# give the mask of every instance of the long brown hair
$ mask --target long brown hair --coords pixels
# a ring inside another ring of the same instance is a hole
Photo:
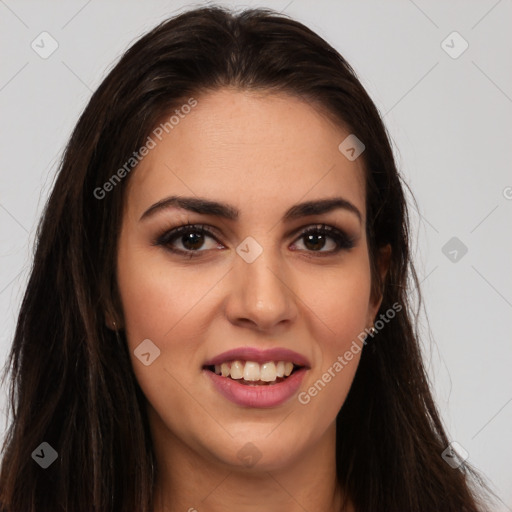
[[[145,141],[161,118],[190,98],[227,86],[239,89],[284,92],[300,97],[355,134],[367,146],[362,156],[366,177],[367,229],[374,290],[384,293],[379,315],[399,302],[403,310],[364,348],[352,388],[337,418],[337,478],[359,512],[482,511],[468,480],[478,475],[466,464],[454,470],[440,457],[449,442],[432,397],[420,353],[410,294],[417,281],[410,257],[407,209],[402,185],[385,128],[375,106],[347,62],[330,45],[304,25],[268,9],[252,9],[237,14],[219,6],[191,10],[160,24],[128,49],[91,98],[75,128],[63,156],[57,179],[39,225],[33,266],[20,311],[7,367],[11,371],[10,404],[12,420],[4,443],[0,480],[0,507],[6,512],[151,512],[156,467],[143,395],[134,375],[124,335],[118,337],[105,326],[104,310],[123,320],[115,276],[117,246],[127,175],[102,198],[96,193]],[[32,452],[45,441],[58,452],[58,459],[45,470],[33,461]],[[390,243],[393,257],[385,282],[379,283],[376,265],[377,249]]]

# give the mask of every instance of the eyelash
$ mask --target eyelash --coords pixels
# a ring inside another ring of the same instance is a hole
[[[199,250],[193,251],[189,250],[185,251],[180,249],[172,248],[171,243],[180,236],[192,233],[198,233],[205,234],[215,239],[219,243],[213,232],[203,225],[195,224],[186,224],[170,230],[157,237],[152,244],[158,246],[163,246],[168,250],[173,253],[189,257],[190,258],[199,257],[204,250]],[[302,231],[298,236],[297,240],[311,234],[319,234],[326,235],[334,240],[337,245],[336,249],[329,251],[306,251],[309,252],[318,253],[319,257],[331,256],[338,253],[342,250],[348,250],[354,247],[355,241],[344,232],[332,226],[321,224],[310,227]]]

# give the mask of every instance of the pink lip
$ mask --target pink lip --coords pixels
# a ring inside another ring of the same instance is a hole
[[[242,406],[258,408],[268,408],[278,406],[290,399],[298,390],[305,375],[308,370],[305,368],[301,368],[293,373],[283,381],[279,383],[271,385],[258,385],[254,386],[242,384],[236,380],[218,375],[211,371],[206,369],[203,370],[211,380],[217,391],[227,399],[236,404]]]
[[[240,347],[222,353],[205,363],[204,366],[211,366],[225,362],[237,360],[249,361],[253,361],[261,364],[272,361],[288,361],[293,363],[298,366],[304,366],[310,369],[310,362],[302,355],[290,350],[282,348],[275,348],[264,350],[262,350],[250,347]]]

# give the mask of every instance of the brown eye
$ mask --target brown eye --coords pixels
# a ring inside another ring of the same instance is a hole
[[[204,242],[205,235],[201,233],[201,234],[191,232],[181,236],[181,242],[185,249],[190,250],[195,250],[200,249]]]
[[[198,256],[201,254],[193,254],[202,252],[209,249],[218,247],[220,245],[212,233],[201,225],[184,225],[166,232],[153,243],[156,245],[162,245],[172,252],[180,254],[186,254],[191,257]],[[208,238],[212,239],[216,242],[211,247],[201,250]],[[182,247],[175,247],[180,244]]]
[[[311,234],[305,235],[303,237],[305,241],[305,246],[310,250],[316,251],[321,249],[325,247],[326,241],[329,237],[326,237],[326,235],[320,233]]]
[[[319,225],[314,227],[309,228],[302,233],[299,238],[304,240],[304,245],[308,252],[314,252],[330,254],[336,253],[343,249],[349,249],[354,247],[354,240],[344,233],[336,228],[325,225]],[[323,251],[322,249],[327,245],[329,240],[330,240],[331,249]]]

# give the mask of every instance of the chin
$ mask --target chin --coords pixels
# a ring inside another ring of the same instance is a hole
[[[218,444],[210,453],[221,463],[231,469],[245,470],[249,473],[257,473],[263,471],[276,471],[293,464],[302,451],[299,443],[287,436],[285,443],[282,436],[276,436],[272,440],[267,431],[263,434],[234,438],[229,446],[225,446],[221,451]]]

